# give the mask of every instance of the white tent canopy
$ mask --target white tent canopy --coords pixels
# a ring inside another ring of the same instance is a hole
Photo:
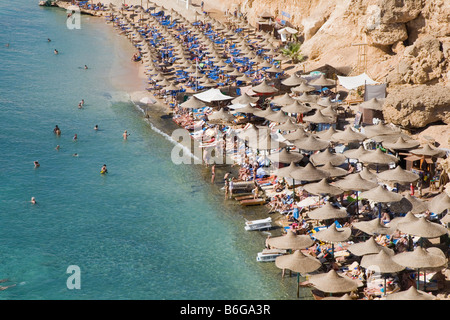
[[[192,95],[194,96],[198,99],[205,102],[220,101],[233,99],[233,97],[222,94],[222,93],[219,89],[213,88],[206,91],[196,94]]]
[[[361,75],[350,77],[338,76],[338,79],[341,85],[347,89],[350,90],[354,89],[360,86],[366,85],[371,85],[378,84],[378,83],[371,79],[366,73],[359,74]]]
[[[279,29],[278,32],[280,34],[297,34],[298,32],[298,31],[294,29],[289,27],[284,27],[286,28]]]

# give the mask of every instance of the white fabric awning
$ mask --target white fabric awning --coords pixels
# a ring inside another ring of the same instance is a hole
[[[373,80],[365,73],[364,73],[357,76],[349,77],[338,76],[339,81],[342,86],[349,90],[354,89],[360,86],[367,84],[370,85],[377,84],[379,83]]]
[[[213,88],[206,91],[196,94],[192,95],[194,96],[200,100],[205,102],[220,101],[233,99],[233,97],[222,94],[222,93],[219,89]]]
[[[297,30],[289,27],[284,27],[286,28],[279,29],[278,32],[280,34],[297,34],[298,32]]]

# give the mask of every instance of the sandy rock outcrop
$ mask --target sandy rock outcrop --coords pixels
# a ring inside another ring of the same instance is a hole
[[[439,79],[447,77],[448,62],[449,48],[448,43],[444,46],[438,39],[431,35],[425,35],[415,41],[413,45],[405,47],[402,51],[400,60],[396,71],[391,73],[386,80],[393,84],[425,84],[431,81],[438,81]]]
[[[387,97],[383,106],[383,115],[386,121],[396,124],[405,128],[421,128],[431,123],[441,121],[450,125],[450,90],[446,87],[442,85],[434,85],[430,86],[424,85],[416,85],[407,87],[400,86],[392,89]]]

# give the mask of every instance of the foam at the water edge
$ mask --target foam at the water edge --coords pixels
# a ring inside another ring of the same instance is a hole
[[[113,103],[120,102],[128,103],[128,102],[132,101],[129,93],[121,91],[113,91],[111,92],[106,92],[102,95],[106,98]]]
[[[177,146],[183,150],[183,154],[187,155],[194,160],[199,162],[202,160],[193,154],[189,148],[179,143],[172,138],[172,137],[156,127],[151,121],[151,120],[147,118],[145,120],[153,131],[159,134],[174,145]],[[144,114],[145,114],[145,111],[139,103],[131,100],[129,100],[136,108]]]

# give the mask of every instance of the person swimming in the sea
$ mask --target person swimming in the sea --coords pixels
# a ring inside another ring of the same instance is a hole
[[[60,135],[61,133],[61,131],[59,127],[57,126],[59,125],[56,125],[53,131],[56,135]]]
[[[38,161],[34,161],[34,165],[36,169],[37,168],[41,166],[40,165]]]
[[[35,199],[35,197],[32,197],[30,202],[33,204],[36,204],[37,203]]]
[[[106,164],[104,164],[101,169],[100,173],[105,174],[103,173],[108,173],[108,171],[106,167]]]

